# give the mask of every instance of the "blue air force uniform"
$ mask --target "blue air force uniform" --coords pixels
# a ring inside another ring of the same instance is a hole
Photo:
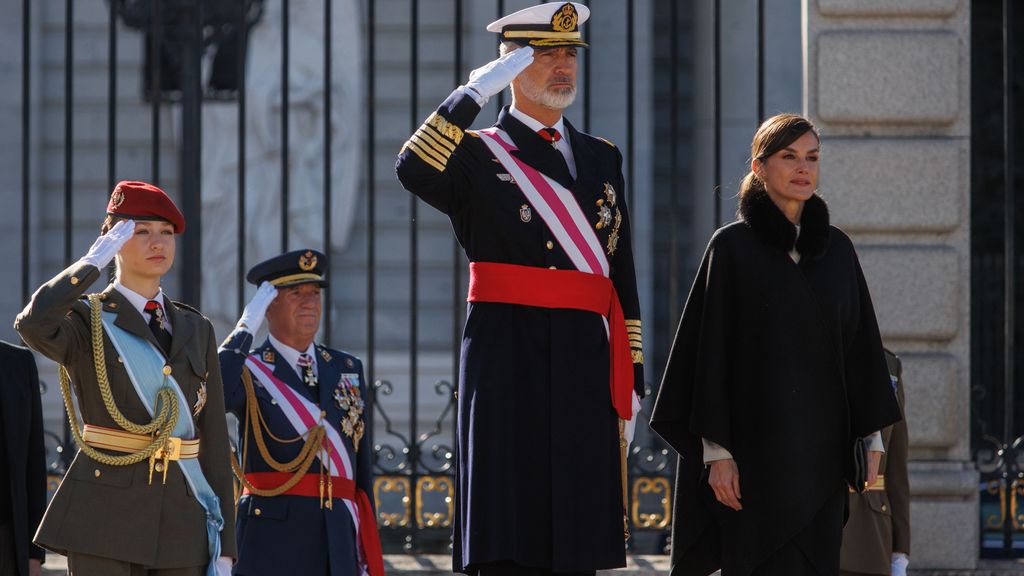
[[[233,574],[247,576],[288,574],[350,576],[365,574],[357,559],[359,545],[350,511],[335,494],[332,508],[325,507],[321,498],[286,494],[271,497],[247,494],[240,498],[237,511],[238,560]],[[357,488],[372,496],[371,449],[367,434],[362,434],[356,446],[341,424],[349,415],[340,399],[346,386],[357,385],[360,398],[366,398],[366,382],[361,361],[353,355],[317,344],[311,345],[318,385],[314,388],[303,381],[297,367],[289,364],[285,347],[270,337],[252,351],[253,335],[245,328],[238,328],[220,345],[219,356],[224,382],[226,408],[239,419],[239,452],[248,444],[242,469],[246,474],[275,472],[262,457],[254,436],[257,423],[250,420],[247,437],[242,437],[247,410],[247,394],[242,381],[243,367],[248,356],[253,355],[273,370],[274,377],[285,383],[297,394],[321,407],[323,422],[337,429],[352,464]],[[264,427],[263,435],[269,456],[278,462],[289,462],[299,457],[303,442],[277,403],[254,375],[252,379],[256,399]],[[273,275],[287,280],[293,271],[277,261]],[[322,467],[318,457],[308,469],[308,474],[318,474]],[[294,252],[281,256],[294,263]],[[315,252],[322,263],[323,255]],[[255,283],[268,278],[255,278]],[[371,527],[360,526],[361,532]]]

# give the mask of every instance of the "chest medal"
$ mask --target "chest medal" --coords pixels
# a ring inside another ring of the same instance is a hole
[[[365,426],[362,416],[365,406],[359,387],[359,378],[357,373],[343,373],[333,394],[336,404],[343,414],[340,424],[344,434],[352,439],[356,452],[358,452],[360,443],[365,431]]]

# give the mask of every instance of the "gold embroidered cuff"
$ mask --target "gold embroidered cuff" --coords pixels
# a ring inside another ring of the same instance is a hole
[[[644,356],[642,350],[632,349],[631,352],[632,362],[635,364],[644,364]]]

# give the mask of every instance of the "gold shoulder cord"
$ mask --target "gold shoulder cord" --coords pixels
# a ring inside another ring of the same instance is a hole
[[[150,458],[150,481],[152,474],[153,462],[158,452],[168,444],[179,414],[179,408],[176,395],[172,389],[166,385],[158,391],[157,398],[159,410],[156,416],[146,425],[140,425],[130,421],[119,411],[113,398],[106,368],[101,315],[101,304],[99,294],[92,294],[88,296],[91,309],[91,329],[94,364],[99,390],[106,410],[117,425],[129,432],[137,434],[154,434],[153,441],[145,448],[137,452],[115,456],[98,451],[84,442],[71,396],[70,387],[70,378],[66,368],[61,364],[59,371],[61,392],[74,439],[81,451],[91,458],[103,464],[114,466],[129,466]],[[166,461],[164,481],[166,481]]]
[[[300,440],[301,436],[288,440],[278,438],[271,433],[260,412],[251,375],[247,367],[242,368],[242,381],[245,389],[247,410],[244,418],[241,460],[245,461],[247,457],[250,422],[254,422],[253,434],[260,456],[271,468],[279,472],[293,473],[292,477],[275,489],[261,489],[254,486],[245,478],[245,474],[236,458],[231,458],[232,469],[239,482],[250,492],[259,496],[271,497],[281,495],[296,485],[310,468],[326,438],[326,430],[322,424],[312,428],[298,456],[291,461],[283,463],[277,461],[269,454],[264,437],[264,430],[275,442],[290,443]]]

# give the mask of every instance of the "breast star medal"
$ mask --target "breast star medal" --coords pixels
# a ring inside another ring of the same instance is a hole
[[[197,400],[194,405],[193,410],[193,416],[197,417],[204,407],[207,401],[207,390],[206,381],[201,382],[199,390],[197,392]]]
[[[622,215],[620,210],[616,207],[614,225],[612,231],[608,239],[606,249],[609,256],[613,255],[617,248],[617,244],[620,236],[619,231],[622,220]]]
[[[610,225],[612,221],[612,213],[611,209],[604,199],[599,199],[596,203],[598,207],[598,220],[595,224],[595,229],[600,230]]]
[[[365,427],[362,417],[365,406],[359,387],[359,375],[355,373],[343,373],[333,394],[337,406],[345,414],[340,422],[343,433],[352,439],[356,452],[358,452],[360,443],[365,431]]]

